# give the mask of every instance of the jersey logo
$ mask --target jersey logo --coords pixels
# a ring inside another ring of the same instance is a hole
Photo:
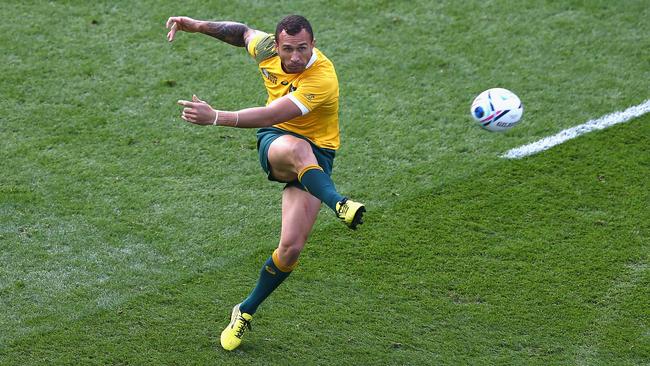
[[[277,77],[274,75],[268,72],[269,71],[265,68],[261,68],[261,72],[265,78],[266,77],[271,83],[276,84],[277,82]]]
[[[285,86],[288,85],[288,81],[284,80],[280,83]]]
[[[298,89],[296,88],[298,87],[294,87],[293,85],[290,85],[289,92],[290,93]]]

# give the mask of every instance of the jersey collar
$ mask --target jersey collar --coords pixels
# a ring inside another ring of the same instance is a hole
[[[312,55],[308,63],[305,68],[306,69],[313,65],[317,59],[317,55],[316,50],[314,47]]]

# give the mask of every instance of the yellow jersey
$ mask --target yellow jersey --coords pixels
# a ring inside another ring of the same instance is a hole
[[[307,138],[319,147],[336,150],[340,146],[339,132],[338,105],[339,94],[338,79],[332,62],[322,53],[314,47],[312,56],[303,72],[295,74],[285,73],[275,47],[274,35],[264,33],[260,33],[251,40],[247,47],[247,52],[257,61],[268,95],[266,105],[286,95],[301,109],[303,115],[274,126],[278,128],[296,133]]]

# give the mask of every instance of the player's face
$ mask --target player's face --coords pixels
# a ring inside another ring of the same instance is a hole
[[[307,64],[312,56],[314,46],[314,42],[311,38],[310,34],[303,28],[300,32],[295,35],[288,35],[284,29],[278,36],[276,43],[276,48],[284,69],[288,73],[299,73],[305,70]]]

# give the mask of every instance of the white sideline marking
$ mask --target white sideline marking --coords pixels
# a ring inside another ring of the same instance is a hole
[[[650,98],[641,104],[629,108],[625,110],[605,115],[597,119],[591,120],[585,123],[562,131],[555,135],[544,138],[535,142],[512,149],[500,156],[503,158],[512,159],[516,159],[535,154],[591,131],[604,129],[619,123],[625,122],[650,112]]]

